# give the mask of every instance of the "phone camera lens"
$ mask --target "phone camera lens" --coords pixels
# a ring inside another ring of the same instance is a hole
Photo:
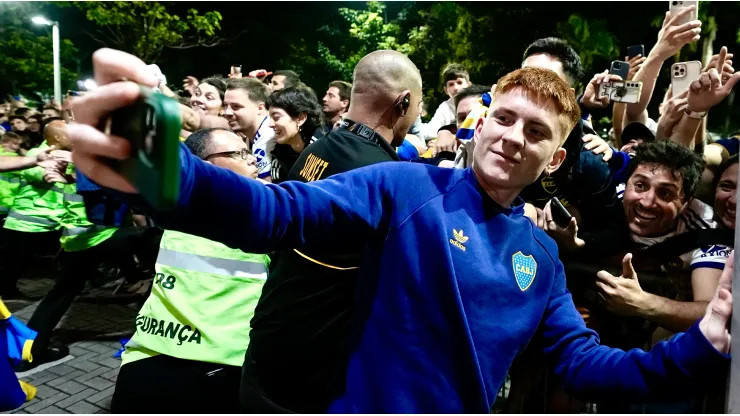
[[[678,4],[678,2],[677,1],[673,1],[672,3],[674,6]]]

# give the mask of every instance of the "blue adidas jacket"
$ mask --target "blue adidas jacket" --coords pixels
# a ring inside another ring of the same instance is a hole
[[[693,389],[705,389],[710,380],[722,381],[730,358],[715,351],[696,326],[668,342],[657,344],[649,354],[637,349],[627,352],[600,346],[597,334],[586,328],[571,299],[555,243],[523,215],[523,205],[502,209],[483,192],[471,170],[444,169],[414,163],[382,163],[309,183],[286,182],[279,185],[265,185],[198,160],[183,146],[181,151],[182,169],[180,204],[175,211],[163,213],[149,212],[163,227],[205,237],[248,252],[264,253],[350,239],[366,239],[367,249],[358,284],[345,394],[332,404],[330,412],[393,413],[488,413],[515,355],[523,350],[542,321],[547,353],[567,389],[581,397],[596,400],[624,396],[635,400],[671,396]]]

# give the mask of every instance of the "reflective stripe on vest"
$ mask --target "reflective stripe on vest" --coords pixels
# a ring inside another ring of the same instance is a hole
[[[0,181],[2,181],[10,183],[19,183],[19,185],[22,181],[20,178],[12,176],[1,174],[0,175]]]
[[[64,201],[69,202],[84,202],[84,199],[82,195],[78,194],[64,193]]]
[[[261,262],[242,261],[238,260],[215,258],[188,253],[184,253],[160,247],[157,263],[162,265],[180,268],[196,272],[213,274],[225,276],[242,277],[250,277],[267,272],[267,268],[265,264]]]
[[[8,215],[9,218],[14,218],[21,221],[49,226],[54,226],[58,224],[56,221],[49,220],[44,218],[37,217],[24,215],[14,211],[10,211]]]
[[[70,236],[74,236],[92,232],[101,231],[112,227],[97,225],[91,225],[93,226],[81,227],[77,227],[69,228],[63,227],[62,232],[62,237]]]

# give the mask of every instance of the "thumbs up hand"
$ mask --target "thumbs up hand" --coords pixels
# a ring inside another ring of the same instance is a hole
[[[649,308],[649,294],[643,291],[639,283],[637,274],[632,264],[632,253],[627,253],[622,261],[622,276],[616,277],[603,270],[597,273],[597,279],[596,284],[599,288],[598,295],[607,309],[616,314],[622,316],[640,316],[639,311]]]

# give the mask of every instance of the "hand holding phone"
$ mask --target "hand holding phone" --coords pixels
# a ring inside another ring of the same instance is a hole
[[[601,99],[608,98],[609,101],[615,102],[635,104],[639,101],[641,94],[642,82],[628,81],[611,81],[609,82],[605,82],[600,85],[598,96]]]
[[[622,80],[622,79],[619,75],[611,74],[606,71],[595,75],[588,83],[581,99],[581,103],[588,108],[603,108],[609,105],[609,95],[602,94],[603,85]]]
[[[229,77],[232,78],[242,78],[242,69],[241,65],[232,65],[231,68]]]
[[[633,45],[628,47],[628,60],[630,60],[635,57],[639,55],[645,57],[645,54],[644,45],[640,44],[641,45]]]
[[[550,207],[553,221],[561,228],[566,228],[569,226],[572,216],[566,208],[565,208],[557,197],[553,197],[550,201]]]
[[[140,87],[141,95],[135,102],[128,106],[115,110],[109,119],[106,133],[125,138],[129,141],[134,157],[114,163],[115,169],[137,188],[144,199],[152,206],[161,209],[170,209],[176,205],[179,194],[180,164],[179,156],[180,110],[178,102],[146,87]]]
[[[177,146],[179,151],[179,128],[175,124],[176,117],[172,103],[179,110],[177,102],[160,95],[151,102],[145,97],[158,82],[150,72],[145,63],[136,57],[124,52],[104,48],[95,52],[92,57],[95,78],[100,86],[82,97],[75,97],[70,103],[77,121],[67,127],[68,135],[74,146],[73,151],[76,169],[100,186],[126,193],[143,193],[148,185],[142,182],[147,180],[155,183],[146,192],[161,188],[162,183],[174,183],[174,170],[168,170],[157,165],[159,160],[169,167],[173,164],[171,149]],[[143,113],[144,127],[122,127],[123,120],[133,120],[132,107],[137,107],[142,99],[155,110]],[[123,173],[123,165],[129,166],[136,163],[149,164],[145,167],[155,176],[150,176],[135,168],[135,174]],[[164,196],[145,197],[156,207],[159,200],[173,201],[173,192]],[[130,131],[137,128],[148,132],[155,132],[154,136],[137,137]],[[115,126],[114,131],[130,136],[119,137],[111,133],[110,128]],[[170,104],[159,105],[155,102],[160,99]],[[164,131],[177,133],[159,134]],[[119,114],[120,109],[128,109]],[[179,164],[179,152],[176,160]],[[138,150],[140,146],[144,154]]]
[[[688,62],[682,62],[674,63],[671,68],[671,87],[673,96],[679,96],[688,90],[691,83],[700,78],[702,67],[701,61],[690,61]]]
[[[696,12],[697,8],[693,4],[686,7],[688,2],[673,1],[677,5],[681,2],[681,7],[675,7],[671,3],[671,10],[667,13],[658,36],[658,40],[651,53],[651,54],[663,61],[676,54],[685,45],[699,40],[701,31],[701,22],[697,18]]]
[[[693,20],[698,20],[698,11],[699,1],[695,0],[684,1],[678,0],[671,0],[670,2],[669,9],[672,16],[678,15],[683,9],[693,8],[692,10],[687,12],[681,13],[681,16],[676,19],[676,25],[681,25],[689,22]]]

